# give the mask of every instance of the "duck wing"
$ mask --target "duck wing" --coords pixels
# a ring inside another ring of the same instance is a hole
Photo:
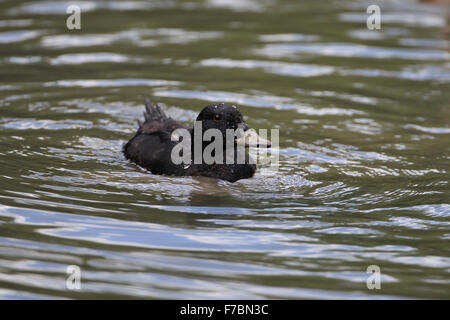
[[[157,132],[165,132],[170,133],[179,128],[183,128],[188,129],[188,127],[167,116],[157,103],[153,103],[147,98],[145,98],[145,104],[144,119],[145,119],[143,123],[138,120],[139,127],[138,132],[144,134],[149,134]]]

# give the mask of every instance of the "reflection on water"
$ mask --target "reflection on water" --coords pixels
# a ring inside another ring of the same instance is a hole
[[[315,43],[313,44],[268,44],[261,48],[254,51],[258,54],[273,58],[289,57],[301,53],[317,55],[344,57],[357,57],[364,58],[387,59],[395,58],[400,59],[427,60],[448,60],[450,56],[449,52],[427,49],[416,49],[388,48],[345,43]]]
[[[155,46],[166,43],[185,44],[203,39],[209,39],[220,38],[223,34],[220,32],[201,32],[187,31],[180,29],[175,29],[163,28],[161,29],[134,29],[126,31],[122,31],[114,34],[76,35],[56,35],[43,37],[41,42],[44,47],[60,49],[71,47],[108,46],[117,42],[130,42],[138,47]],[[158,39],[146,39],[149,37],[155,37]]]
[[[447,244],[450,237],[450,218],[448,161],[450,56],[444,30],[447,21],[444,10],[412,1],[383,3],[382,31],[366,30],[365,1],[330,2],[254,1],[207,0],[203,1],[82,1],[82,30],[64,30],[68,1],[0,2],[0,68],[0,184],[0,298],[187,298],[247,299],[268,298],[448,298],[450,263]],[[158,177],[126,161],[120,152],[124,143],[134,134],[145,96],[154,97],[171,117],[191,124],[203,106],[212,102],[236,103],[252,128],[280,128],[279,172],[258,171],[254,178],[233,183],[202,177]],[[82,268],[82,292],[66,290],[66,266],[76,264]],[[382,268],[382,289],[376,292],[366,289],[367,267],[374,264]]]
[[[282,75],[289,75],[301,77],[306,77],[319,76],[332,73],[334,68],[327,66],[310,65],[294,63],[287,63],[272,61],[245,60],[241,61],[235,61],[228,59],[216,59],[207,59],[200,62],[200,66],[231,68],[256,69],[260,68],[270,73]]]

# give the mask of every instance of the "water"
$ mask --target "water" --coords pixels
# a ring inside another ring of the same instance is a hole
[[[450,56],[445,7],[420,4],[414,1],[390,1],[382,4],[382,31],[369,31],[365,24],[367,3],[360,1],[152,1],[80,2],[82,30],[66,30],[67,2],[2,0],[0,10],[0,298],[450,298],[449,109]],[[280,171],[274,174],[231,183],[204,178],[154,176],[125,160],[120,147],[134,134],[145,96],[152,96],[173,117],[190,124],[206,103],[223,101],[237,104],[252,128],[280,128]],[[66,289],[66,267],[77,264],[82,269],[81,292]],[[381,269],[381,290],[367,290],[367,266],[378,265]]]

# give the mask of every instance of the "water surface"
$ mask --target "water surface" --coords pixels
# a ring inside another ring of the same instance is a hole
[[[2,1],[0,10],[0,298],[199,298],[203,299],[324,298],[450,298],[449,107],[450,58],[445,7],[425,5],[412,1],[382,2],[382,31],[366,29],[365,1],[219,1],[80,1],[82,30],[66,30],[68,1]],[[252,128],[280,128],[279,172],[269,175],[257,174],[254,178],[231,183],[205,178],[155,176],[123,159],[121,146],[134,134],[145,96],[153,97],[173,117],[190,124],[205,105],[212,102],[236,103]],[[77,264],[82,270],[81,292],[66,289],[66,267]],[[381,290],[366,289],[367,269],[371,264],[381,267]]]

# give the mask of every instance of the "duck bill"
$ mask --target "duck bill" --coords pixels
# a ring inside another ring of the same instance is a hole
[[[236,144],[239,145],[243,145],[246,147],[254,147],[267,148],[271,147],[271,142],[259,136],[254,129],[249,129],[244,132],[244,133],[240,138],[236,139]]]

